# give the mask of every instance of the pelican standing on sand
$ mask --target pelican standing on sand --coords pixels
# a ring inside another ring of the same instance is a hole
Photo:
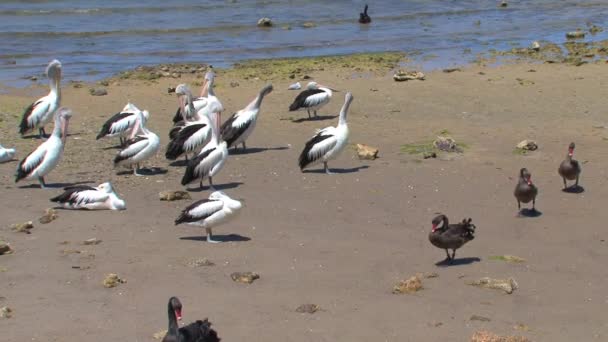
[[[5,148],[0,145],[0,163],[6,162],[12,160],[16,152],[17,151],[13,148]]]
[[[136,106],[129,102],[120,112],[114,115],[104,123],[99,133],[96,138],[98,140],[105,137],[110,137],[119,136],[120,140],[120,146],[124,148],[127,138],[126,138],[130,133],[135,125],[137,114],[140,110]],[[149,112],[145,110],[143,114],[146,120],[149,118]]]
[[[203,189],[203,180],[207,178],[209,179],[210,188],[214,189],[212,179],[223,167],[228,156],[228,151],[226,141],[220,141],[219,133],[221,117],[219,113],[215,114],[211,114],[214,116],[215,123],[212,127],[212,136],[211,140],[201,151],[199,155],[189,161],[187,165],[185,173],[181,181],[181,185],[186,185],[200,179],[200,188]]]
[[[260,92],[256,98],[243,109],[232,115],[221,127],[221,136],[222,140],[226,141],[228,148],[232,147],[236,148],[240,143],[246,150],[246,141],[253,131],[256,125],[257,118],[259,114],[262,102],[265,96],[272,92],[274,86],[270,85],[266,85]]]
[[[181,84],[175,88],[175,92],[178,97],[178,108],[172,122],[177,125],[190,118],[195,115],[198,111],[207,105],[208,87],[208,83],[205,78],[201,92],[201,96],[197,98],[189,97],[191,98],[184,98],[183,88],[179,89]],[[193,104],[194,110],[191,109],[190,104]]]
[[[23,136],[28,132],[38,128],[40,137],[46,137],[46,133],[44,127],[46,125],[60,105],[61,95],[60,85],[62,68],[61,63],[57,60],[53,60],[48,65],[46,69],[46,74],[49,79],[50,90],[49,94],[39,99],[28,106],[23,114],[19,129],[19,133]]]
[[[315,82],[308,82],[307,89],[298,94],[294,101],[289,107],[289,111],[307,110],[309,118],[311,118],[311,109],[314,113],[314,116],[317,117],[317,111],[330,101],[334,90],[328,87],[318,84]]]
[[[145,125],[147,121],[142,111],[138,111],[135,124],[133,128],[130,138],[126,143],[126,147],[117,154],[114,160],[114,166],[125,166],[133,168],[133,174],[136,176],[142,176],[137,171],[139,170],[141,162],[145,161],[155,155],[158,151],[160,147],[160,141],[158,136],[147,129]],[[136,168],[132,166],[136,164]]]
[[[214,243],[220,242],[212,239],[212,228],[228,221],[236,216],[242,207],[241,202],[231,198],[221,191],[215,191],[206,199],[200,200],[187,207],[175,221],[175,225],[183,223],[200,226],[206,229],[207,238],[207,242]]]
[[[107,182],[94,187],[84,185],[74,186],[64,188],[65,192],[60,195],[50,199],[51,202],[59,203],[63,208],[70,209],[108,210],[122,210],[126,209],[125,201],[119,198],[112,187],[111,183]]]
[[[44,177],[57,166],[62,156],[67,137],[68,124],[73,112],[67,108],[59,108],[54,115],[55,121],[54,129],[50,137],[22,160],[17,167],[15,182],[25,179],[38,179],[41,188],[46,188]]]
[[[348,140],[349,132],[347,121],[348,110],[353,98],[350,92],[345,95],[345,101],[340,113],[338,125],[335,127],[330,126],[318,131],[306,144],[299,158],[299,165],[301,170],[309,166],[322,161],[324,164],[325,173],[329,174],[333,173],[328,168],[328,161],[336,158],[346,145]]]

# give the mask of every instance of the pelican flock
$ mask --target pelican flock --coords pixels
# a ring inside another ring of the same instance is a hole
[[[154,133],[148,130],[145,125],[147,121],[142,111],[138,111],[132,133],[129,139],[126,143],[126,147],[117,154],[114,160],[114,167],[121,166],[132,167],[134,176],[142,176],[138,172],[141,163],[147,160],[156,154],[160,148],[160,141],[158,136]]]
[[[16,151],[14,148],[5,148],[0,145],[0,163],[11,161],[15,155]]]
[[[44,177],[52,171],[58,164],[62,156],[67,137],[67,132],[69,120],[72,116],[72,111],[67,108],[61,108],[55,112],[55,124],[54,129],[50,137],[22,160],[18,165],[15,177],[15,182],[25,179],[27,180],[34,179],[38,180],[42,189],[46,187]]]
[[[37,128],[41,138],[47,136],[44,127],[53,116],[53,115],[60,105],[61,99],[61,94],[60,85],[62,69],[62,64],[57,60],[53,60],[48,65],[46,69],[46,74],[49,79],[50,90],[49,94],[39,99],[28,106],[23,114],[21,122],[19,126],[19,132],[22,136],[31,131]]]
[[[331,126],[320,130],[306,143],[304,148],[299,157],[299,165],[301,170],[316,163],[323,162],[325,171],[328,175],[332,173],[327,165],[328,161],[334,159],[342,152],[348,141],[349,131],[347,121],[347,116],[350,105],[353,99],[351,92],[346,94],[344,104],[339,115],[339,121],[336,127]]]
[[[293,111],[306,110],[310,119],[311,117],[311,111],[313,111],[316,118],[318,116],[317,111],[328,103],[330,102],[334,90],[328,87],[319,84],[315,82],[308,82],[307,89],[298,94],[289,108],[289,111]]]
[[[107,182],[94,187],[83,185],[73,186],[64,188],[65,192],[60,195],[50,199],[51,202],[59,203],[63,208],[70,209],[109,210],[122,210],[126,209],[125,201],[119,198],[115,192],[111,183]]]
[[[105,137],[112,137],[119,136],[121,148],[125,145],[127,138],[132,131],[136,121],[137,115],[140,111],[136,106],[129,102],[120,112],[114,115],[104,123],[96,138],[98,140]],[[147,120],[149,117],[149,111],[143,111],[144,118]]]

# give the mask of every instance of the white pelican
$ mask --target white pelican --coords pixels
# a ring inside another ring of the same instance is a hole
[[[62,65],[58,60],[53,60],[48,65],[46,69],[46,74],[49,79],[50,90],[49,94],[39,99],[28,106],[23,114],[19,129],[19,132],[22,136],[28,132],[38,128],[40,137],[45,137],[46,133],[44,127],[52,117],[55,112],[60,106],[61,94],[60,86]]]
[[[117,154],[114,160],[114,166],[123,166],[132,167],[135,176],[140,176],[142,175],[137,173],[140,166],[140,163],[148,159],[156,154],[160,147],[160,141],[158,136],[148,130],[145,126],[147,120],[142,111],[138,111],[136,118],[135,126],[133,127],[131,136],[126,143],[126,148],[117,153]],[[136,168],[132,166],[136,164]]]
[[[62,156],[67,137],[67,132],[69,120],[73,114],[70,109],[62,107],[55,112],[55,122],[54,129],[49,139],[42,143],[32,152],[25,157],[19,164],[17,168],[15,182],[25,179],[38,179],[41,188],[45,188],[45,184],[44,177],[56,167]]]
[[[111,183],[107,182],[94,187],[84,185],[74,186],[64,188],[65,192],[60,195],[50,199],[51,202],[59,203],[63,208],[70,209],[108,210],[122,210],[126,209],[125,201],[119,198],[112,187]]]
[[[207,115],[203,113],[203,110],[196,111],[192,99],[192,93],[186,84],[181,84],[176,88],[176,92],[182,94],[187,98],[186,102],[189,108],[189,111],[195,113],[193,122],[189,119],[185,119],[185,125],[173,134],[173,138],[168,145],[166,150],[165,157],[169,160],[176,160],[180,155],[185,154],[186,160],[188,160],[188,153],[192,152],[203,146],[209,142],[211,137],[211,127],[213,124]]]
[[[137,114],[140,110],[136,106],[129,102],[120,112],[114,115],[104,123],[99,133],[96,138],[96,140],[106,137],[110,137],[119,136],[121,148],[125,143],[135,124]],[[146,120],[149,118],[149,112],[144,109],[143,114]]]
[[[0,163],[5,162],[12,160],[16,152],[17,151],[13,148],[5,148],[0,145]]]
[[[227,145],[225,141],[220,141],[219,132],[219,123],[221,120],[221,116],[218,112],[214,114],[215,123],[212,127],[212,136],[211,140],[201,151],[196,157],[191,159],[188,163],[183,177],[181,181],[181,185],[186,185],[200,179],[200,187],[203,188],[203,181],[205,178],[209,178],[210,189],[213,188],[212,178],[221,170],[228,156]]]
[[[318,110],[330,101],[334,90],[328,87],[318,84],[315,82],[308,82],[307,89],[298,94],[294,101],[289,107],[289,111],[307,110],[309,118],[311,118],[311,110],[314,111],[314,116],[317,117],[317,110]]]
[[[221,127],[221,136],[222,140],[226,141],[228,149],[233,146],[236,148],[241,142],[244,150],[246,148],[246,140],[254,130],[262,101],[273,89],[273,85],[267,85],[262,89],[257,97],[243,109],[232,115]]]
[[[301,170],[309,166],[322,161],[324,164],[325,173],[331,174],[327,164],[328,161],[336,158],[346,145],[348,140],[349,132],[346,118],[351,103],[354,98],[350,92],[345,95],[345,102],[340,112],[338,126],[334,127],[330,126],[318,131],[306,144],[299,158],[299,165]]]
[[[173,118],[173,122],[176,126],[185,120],[194,116],[194,114],[207,105],[208,83],[205,78],[202,88],[201,92],[201,96],[197,98],[193,98],[189,99],[184,97],[185,94],[180,89],[180,85],[177,86],[175,90],[176,95],[178,95],[178,108]],[[191,100],[194,107],[194,111],[191,110],[189,106]]]
[[[236,216],[242,207],[242,202],[232,199],[224,193],[220,191],[215,191],[206,199],[200,200],[192,204],[182,211],[181,215],[175,220],[175,225],[183,223],[200,226],[206,229],[207,238],[207,242],[214,243],[220,242],[212,239],[212,228],[228,221]]]

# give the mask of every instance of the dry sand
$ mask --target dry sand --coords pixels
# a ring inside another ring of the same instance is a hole
[[[47,177],[47,183],[112,182],[126,201],[129,210],[92,212],[59,210],[57,220],[43,226],[36,221],[60,189],[43,190],[12,181],[17,161],[0,165],[0,213],[2,221],[0,236],[10,242],[16,253],[0,256],[0,306],[9,306],[14,311],[11,319],[0,319],[0,341],[79,341],[86,340],[150,341],[154,333],[167,327],[166,304],[169,296],[178,296],[184,305],[184,322],[208,317],[225,341],[466,341],[479,329],[506,335],[523,335],[535,341],[604,341],[608,339],[608,298],[606,294],[608,250],[605,204],[608,163],[606,119],[607,66],[598,64],[581,66],[517,64],[492,68],[472,67],[453,73],[432,72],[425,81],[395,83],[390,76],[352,77],[327,70],[312,73],[314,79],[355,95],[350,114],[351,143],[366,143],[380,148],[380,159],[360,162],[350,148],[329,165],[339,171],[338,175],[299,171],[296,157],[315,129],[335,124],[337,119],[295,122],[288,118],[304,118],[306,113],[288,113],[286,109],[297,93],[286,89],[293,79],[274,80],[275,91],[266,98],[256,130],[248,142],[249,153],[232,155],[214,182],[232,197],[247,199],[240,217],[215,231],[233,241],[215,245],[206,244],[199,228],[173,225],[173,220],[190,201],[160,202],[157,194],[164,190],[181,190],[182,167],[169,166],[162,153],[148,164],[168,172],[146,177],[117,175],[111,166],[116,140],[94,141],[101,124],[129,100],[152,113],[148,126],[160,136],[164,147],[177,100],[165,90],[178,80],[124,81],[108,86],[109,96],[91,97],[87,88],[64,87],[63,103],[75,111],[63,162]],[[443,212],[455,221],[470,216],[477,227],[477,238],[456,253],[461,262],[449,267],[435,266],[446,254],[429,243],[427,236],[435,212]],[[0,95],[2,145],[17,148],[20,159],[40,141],[18,138],[16,128],[22,108],[46,89],[31,88]],[[250,101],[266,82],[223,77],[219,71],[217,92],[226,107],[224,118]],[[443,129],[468,146],[463,154],[447,154],[428,160],[401,152],[401,145],[432,139]],[[541,191],[536,205],[543,215],[533,218],[519,218],[512,193],[520,167],[528,167]],[[577,142],[576,158],[583,163],[582,194],[564,194],[557,170],[571,140]],[[516,279],[520,287],[512,294],[469,286],[466,282],[485,277]],[[423,278],[423,289],[413,294],[392,295],[392,285],[417,273],[437,272],[438,278]],[[514,146],[523,139],[536,139],[541,149],[526,156],[513,154]],[[257,272],[262,277],[249,285],[232,282],[231,272]],[[16,233],[7,228],[13,223],[35,220],[32,234]],[[117,274],[127,282],[109,290],[101,284],[108,272]],[[345,94],[341,91],[320,114],[337,115]],[[524,258],[527,262],[514,264],[489,259],[503,253]],[[318,304],[321,310],[313,314],[294,312],[302,304]],[[189,262],[207,257],[215,266],[191,267]],[[94,237],[104,241],[97,245],[81,245],[82,241]],[[194,200],[209,196],[208,190],[190,193]],[[472,314],[491,318],[490,322],[470,320]],[[65,255],[64,250],[83,251]]]

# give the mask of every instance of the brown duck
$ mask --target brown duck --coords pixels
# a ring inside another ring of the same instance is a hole
[[[530,172],[525,168],[520,169],[520,175],[518,183],[515,188],[514,194],[517,200],[518,204],[518,209],[521,210],[521,203],[528,203],[532,201],[533,206],[531,210],[535,211],[535,200],[538,193],[537,187],[532,183],[531,176]]]
[[[447,257],[446,261],[452,262],[455,257],[456,249],[460,248],[469,241],[474,239],[475,227],[471,222],[472,218],[464,219],[461,223],[453,224],[449,224],[449,221],[446,215],[440,214],[433,219],[432,222],[433,227],[431,232],[429,234],[429,241],[435,246],[442,249],[445,249]],[[452,255],[450,256],[448,249],[452,249]]]
[[[560,165],[558,171],[563,180],[564,185],[564,189],[567,189],[567,180],[575,180],[574,187],[578,187],[580,172],[581,174],[581,167],[578,161],[573,159],[573,155],[575,147],[575,143],[573,141],[569,146],[567,155],[564,161]]]

